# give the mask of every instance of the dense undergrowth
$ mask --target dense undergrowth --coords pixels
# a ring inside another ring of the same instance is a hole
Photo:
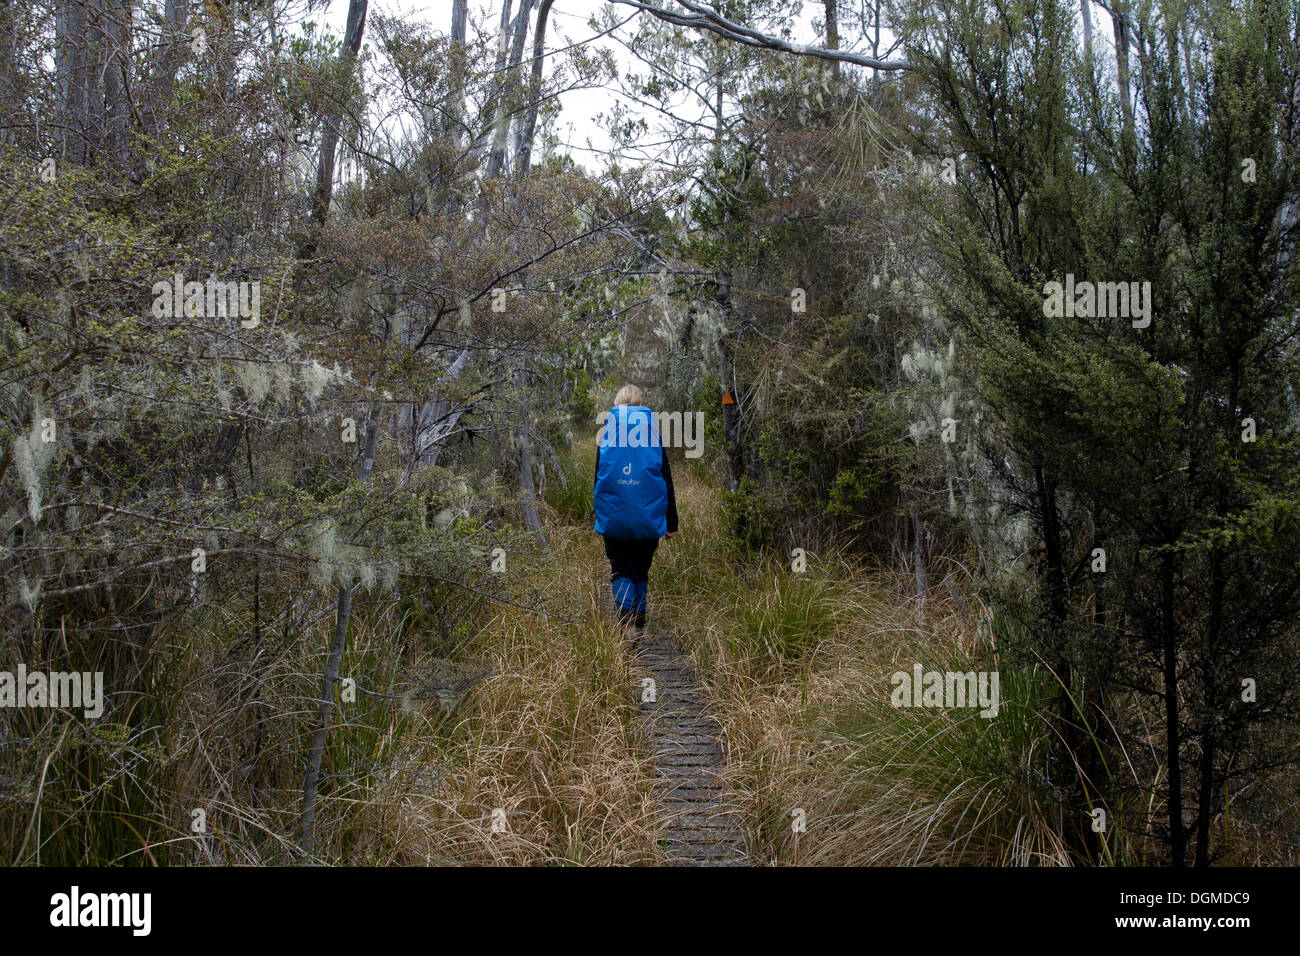
[[[693,656],[715,702],[730,751],[728,781],[743,811],[747,841],[756,862],[779,864],[1069,864],[1072,857],[1062,837],[1060,786],[1047,767],[1052,727],[1045,713],[1059,687],[1047,667],[1010,668],[1000,659],[998,641],[1010,625],[958,587],[936,592],[918,613],[911,580],[834,554],[812,554],[802,574],[773,559],[741,559],[726,542],[718,486],[703,466],[684,462],[675,472],[683,530],[659,549],[651,576],[650,626],[671,629]],[[550,611],[483,599],[434,585],[359,603],[341,674],[354,685],[341,687],[325,762],[316,861],[361,864],[654,864],[664,859],[655,841],[649,765],[637,725],[632,651],[609,621],[606,559],[589,522],[591,446],[579,444],[547,486],[548,547],[509,554],[507,568],[519,591],[545,592]],[[119,724],[99,726],[67,716],[53,748],[15,747],[38,787],[27,793],[6,780],[0,844],[18,849],[8,862],[53,864],[278,863],[293,862],[303,749],[331,617],[324,597],[299,623],[253,629],[249,600],[211,604],[154,632],[129,685],[136,688]],[[891,675],[917,665],[942,671],[999,670],[1001,700],[996,720],[967,709],[891,707]],[[1294,847],[1240,814],[1223,826],[1230,858],[1244,862],[1294,862]],[[1150,837],[1120,817],[1102,840],[1103,863],[1139,863],[1153,850]],[[1296,807],[1273,791],[1284,815]]]

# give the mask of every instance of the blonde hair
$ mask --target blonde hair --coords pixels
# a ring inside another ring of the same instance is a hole
[[[636,385],[630,384],[626,384],[617,391],[614,401],[614,405],[641,405],[641,394],[639,389]]]

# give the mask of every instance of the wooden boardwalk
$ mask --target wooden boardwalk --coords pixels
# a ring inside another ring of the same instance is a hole
[[[712,713],[688,657],[677,648],[670,633],[647,632],[637,638],[636,673],[640,683],[639,706],[647,747],[655,765],[654,793],[660,812],[659,837],[672,865],[746,865],[750,863],[741,829],[741,815],[730,799],[720,775],[726,766],[721,726]],[[646,677],[654,680],[653,701],[647,700]]]

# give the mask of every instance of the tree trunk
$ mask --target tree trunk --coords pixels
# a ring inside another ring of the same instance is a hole
[[[743,457],[739,435],[741,421],[739,400],[736,395],[735,383],[731,379],[731,357],[724,331],[720,339],[719,380],[723,391],[722,400],[724,443],[724,455],[727,471],[727,486],[729,491],[737,491],[743,474]],[[732,403],[726,403],[727,393],[731,393]]]
[[[510,30],[508,58],[497,101],[492,145],[485,177],[490,180],[498,178],[504,170],[512,100],[518,88],[518,74],[528,31],[528,19],[536,0],[523,0]]]
[[[917,609],[919,614],[929,598],[929,590],[923,528],[918,509],[914,505],[911,517],[913,537],[913,545],[912,558],[916,580],[917,598]]]
[[[449,38],[455,47],[456,58],[451,86],[451,100],[444,115],[444,133],[455,140],[458,146],[462,143],[459,127],[462,122],[464,106],[464,74],[460,57],[463,56],[467,37],[467,8],[468,0],[454,0]]]
[[[324,116],[315,190],[312,197],[311,220],[318,229],[325,224],[332,196],[336,155],[340,134],[339,127],[341,108],[336,108]],[[343,45],[339,55],[339,62],[347,68],[345,72],[350,77],[360,47],[365,25],[368,4],[368,0],[350,0],[348,16]],[[316,245],[313,237],[299,250],[299,258],[310,258],[315,252]]]
[[[509,40],[511,33],[511,18],[512,0],[502,0],[502,5],[499,28],[499,38],[494,62],[493,79],[490,96],[481,116],[490,112],[495,116],[496,103],[503,94],[505,70],[509,53]],[[476,164],[487,147],[495,130],[495,120],[489,129],[479,131],[472,141],[471,148]]]
[[[103,18],[102,33],[106,47],[102,59],[102,69],[104,100],[103,125],[103,143],[105,158],[109,166],[119,172],[125,170],[127,163],[128,122],[130,110],[128,95],[129,73],[131,66],[130,4],[125,0],[104,0],[101,8]]]
[[[1168,774],[1168,810],[1170,857],[1172,865],[1179,867],[1185,866],[1185,833],[1183,817],[1181,762],[1181,729],[1180,725],[1177,633],[1174,602],[1175,598],[1173,558],[1167,553],[1161,560],[1161,633]]]
[[[333,694],[349,627],[353,593],[356,585],[351,581],[339,584],[336,602],[336,623],[321,684],[317,717],[303,789],[303,807],[300,819],[300,848],[304,857],[310,858],[315,848],[315,810],[319,789],[319,778],[333,707]],[[382,406],[378,403],[372,403],[369,410],[365,438],[358,476],[363,483],[368,480],[373,467]]]
[[[427,176],[432,190],[428,210],[431,214],[438,213],[436,200],[441,196],[441,212],[447,216],[454,216],[459,208],[459,198],[454,187],[462,158],[460,154],[463,142],[467,21],[467,0],[454,0],[450,30],[451,52],[448,68],[451,74],[449,96],[442,115],[441,136],[452,145],[450,163],[431,167]],[[430,120],[429,133],[436,133],[437,129]]]
[[[1049,644],[1055,651],[1055,659],[1052,663],[1059,683],[1055,719],[1062,755],[1055,763],[1056,774],[1064,793],[1067,813],[1063,836],[1072,850],[1089,858],[1094,857],[1099,848],[1098,835],[1081,823],[1090,810],[1080,778],[1080,770],[1090,765],[1090,740],[1081,728],[1083,706],[1080,696],[1084,682],[1075,673],[1071,663],[1067,626],[1068,604],[1060,518],[1056,504],[1056,484],[1040,458],[1033,466],[1037,504],[1040,511],[1047,585]]]
[[[1198,772],[1199,780],[1194,865],[1200,869],[1210,865],[1210,827],[1219,789],[1215,771],[1219,750],[1220,732],[1229,709],[1229,702],[1223,698],[1221,676],[1228,667],[1222,644],[1225,628],[1224,613],[1227,573],[1224,553],[1217,544],[1211,544],[1208,589],[1209,606],[1200,666],[1202,705],[1199,721],[1201,750]],[[1236,411],[1240,406],[1240,384],[1234,360],[1226,398],[1226,419],[1223,423],[1223,433],[1231,437],[1236,430]],[[1216,481],[1214,513],[1227,516],[1232,510],[1227,479],[1221,477]],[[1235,464],[1240,454],[1241,442],[1229,442],[1230,456]]]
[[[404,410],[400,421],[399,432],[404,435],[409,428],[412,441],[410,456],[404,473],[403,484],[408,481],[415,468],[435,464],[442,444],[455,427],[464,411],[440,396],[440,388],[459,379],[465,368],[471,355],[471,349],[465,348],[454,360],[435,388],[433,397],[417,410]]]
[[[468,0],[453,0],[451,27],[450,36],[453,42],[465,43],[467,34],[467,14]]]
[[[1198,868],[1205,868],[1209,866],[1210,825],[1215,802],[1215,776],[1214,769],[1218,752],[1217,729],[1215,722],[1215,714],[1210,712],[1204,722],[1204,732],[1201,738],[1201,751],[1199,772],[1200,783],[1196,824],[1196,843],[1194,866]]]
[[[722,328],[718,336],[719,358],[718,377],[721,390],[724,443],[724,458],[726,462],[728,491],[737,491],[744,472],[744,457],[740,437],[742,418],[740,391],[733,372],[734,365],[732,351],[727,338],[733,314],[730,267],[729,261],[724,258],[716,275],[717,289],[716,300],[722,315]],[[715,115],[715,126],[713,132],[715,157],[721,161],[724,126],[724,73],[720,67],[715,79],[713,91],[713,111]],[[723,216],[723,228],[727,227],[733,219],[731,208],[725,208]],[[726,400],[729,393],[732,400],[730,404]]]
[[[536,489],[532,471],[531,436],[531,414],[527,391],[528,356],[526,352],[514,376],[517,387],[516,422],[514,440],[516,478],[524,524],[530,530],[538,532],[543,544],[546,540],[536,502]],[[487,180],[499,178],[504,170],[509,118],[508,102],[518,85],[518,75],[528,30],[528,18],[537,0],[522,0],[515,19],[501,95],[498,99],[493,144],[486,172]],[[534,58],[530,72],[530,100],[526,118],[517,141],[516,178],[526,177],[531,163],[531,147],[539,104],[546,22],[553,0],[545,0],[538,15],[534,40]]]
[[[417,467],[436,463],[443,441],[455,428],[463,412],[442,398],[436,386],[432,397],[420,407],[404,411],[399,426],[399,434],[405,434],[410,427],[412,439],[411,456],[403,473],[402,484],[408,482]],[[449,38],[457,48],[453,69],[451,98],[444,115],[442,133],[461,147],[461,129],[464,106],[464,79],[460,57],[467,37],[467,20],[468,0],[454,0]],[[467,348],[461,351],[440,381],[438,386],[459,379],[470,357],[472,351]],[[455,213],[458,203],[448,177],[439,184],[444,190],[444,212],[449,215]]]
[[[542,0],[537,16],[537,20],[534,30],[533,52],[528,93],[528,106],[524,122],[521,124],[516,145],[516,178],[522,179],[527,175],[531,167],[531,158],[536,125],[540,105],[546,28],[549,13],[554,0]]]
[[[1121,4],[1117,2],[1112,15],[1116,53],[1117,75],[1126,142],[1132,143],[1135,134],[1131,90],[1130,60],[1129,56],[1130,36],[1127,18]]]
[[[826,49],[837,50],[839,46],[837,0],[824,0],[826,43]],[[839,75],[840,65],[838,61],[831,61],[832,74]]]
[[[873,57],[878,59],[881,43],[881,25],[880,4],[884,0],[877,0],[874,7],[873,32],[872,41]],[[878,95],[881,87],[880,70],[872,68],[872,81],[873,93]]]
[[[518,388],[518,422],[515,435],[517,475],[517,481],[522,500],[522,508],[525,526],[531,530],[539,532],[543,544],[546,540],[536,503],[535,486],[532,471],[531,444],[529,435],[531,420],[527,400],[527,370],[528,362],[526,354],[517,370],[515,377]]]
[[[15,143],[16,132],[14,128],[20,121],[21,108],[20,104],[17,56],[13,33],[7,31],[0,31],[0,143]],[[13,15],[11,0],[0,0],[1,22],[9,23]]]
[[[56,65],[62,109],[61,151],[63,160],[78,164],[84,164],[89,155],[91,70],[88,56],[89,34],[89,13],[85,0],[63,0],[56,10]]]
[[[719,335],[719,382],[723,391],[722,398],[724,441],[724,455],[726,462],[729,491],[737,491],[744,472],[744,451],[741,441],[742,408],[740,390],[735,380],[733,354],[727,338],[734,308],[731,293],[729,263],[724,261],[717,275],[717,301],[723,317],[723,327]],[[729,209],[724,215],[724,220],[730,221],[731,214]],[[726,402],[729,393],[732,402]]]
[[[176,75],[184,61],[189,40],[186,29],[190,4],[189,0],[166,0],[159,47],[152,69],[145,106],[154,135],[158,135],[165,127],[165,112],[173,97]]]

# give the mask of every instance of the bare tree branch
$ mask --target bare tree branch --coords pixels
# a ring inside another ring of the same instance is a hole
[[[753,47],[854,64],[884,71],[902,71],[915,69],[910,63],[900,60],[882,60],[865,54],[796,43],[765,33],[723,16],[711,7],[693,0],[677,0],[688,12],[656,6],[639,0],[609,0],[609,2],[633,7],[674,25],[711,32],[726,39]]]

